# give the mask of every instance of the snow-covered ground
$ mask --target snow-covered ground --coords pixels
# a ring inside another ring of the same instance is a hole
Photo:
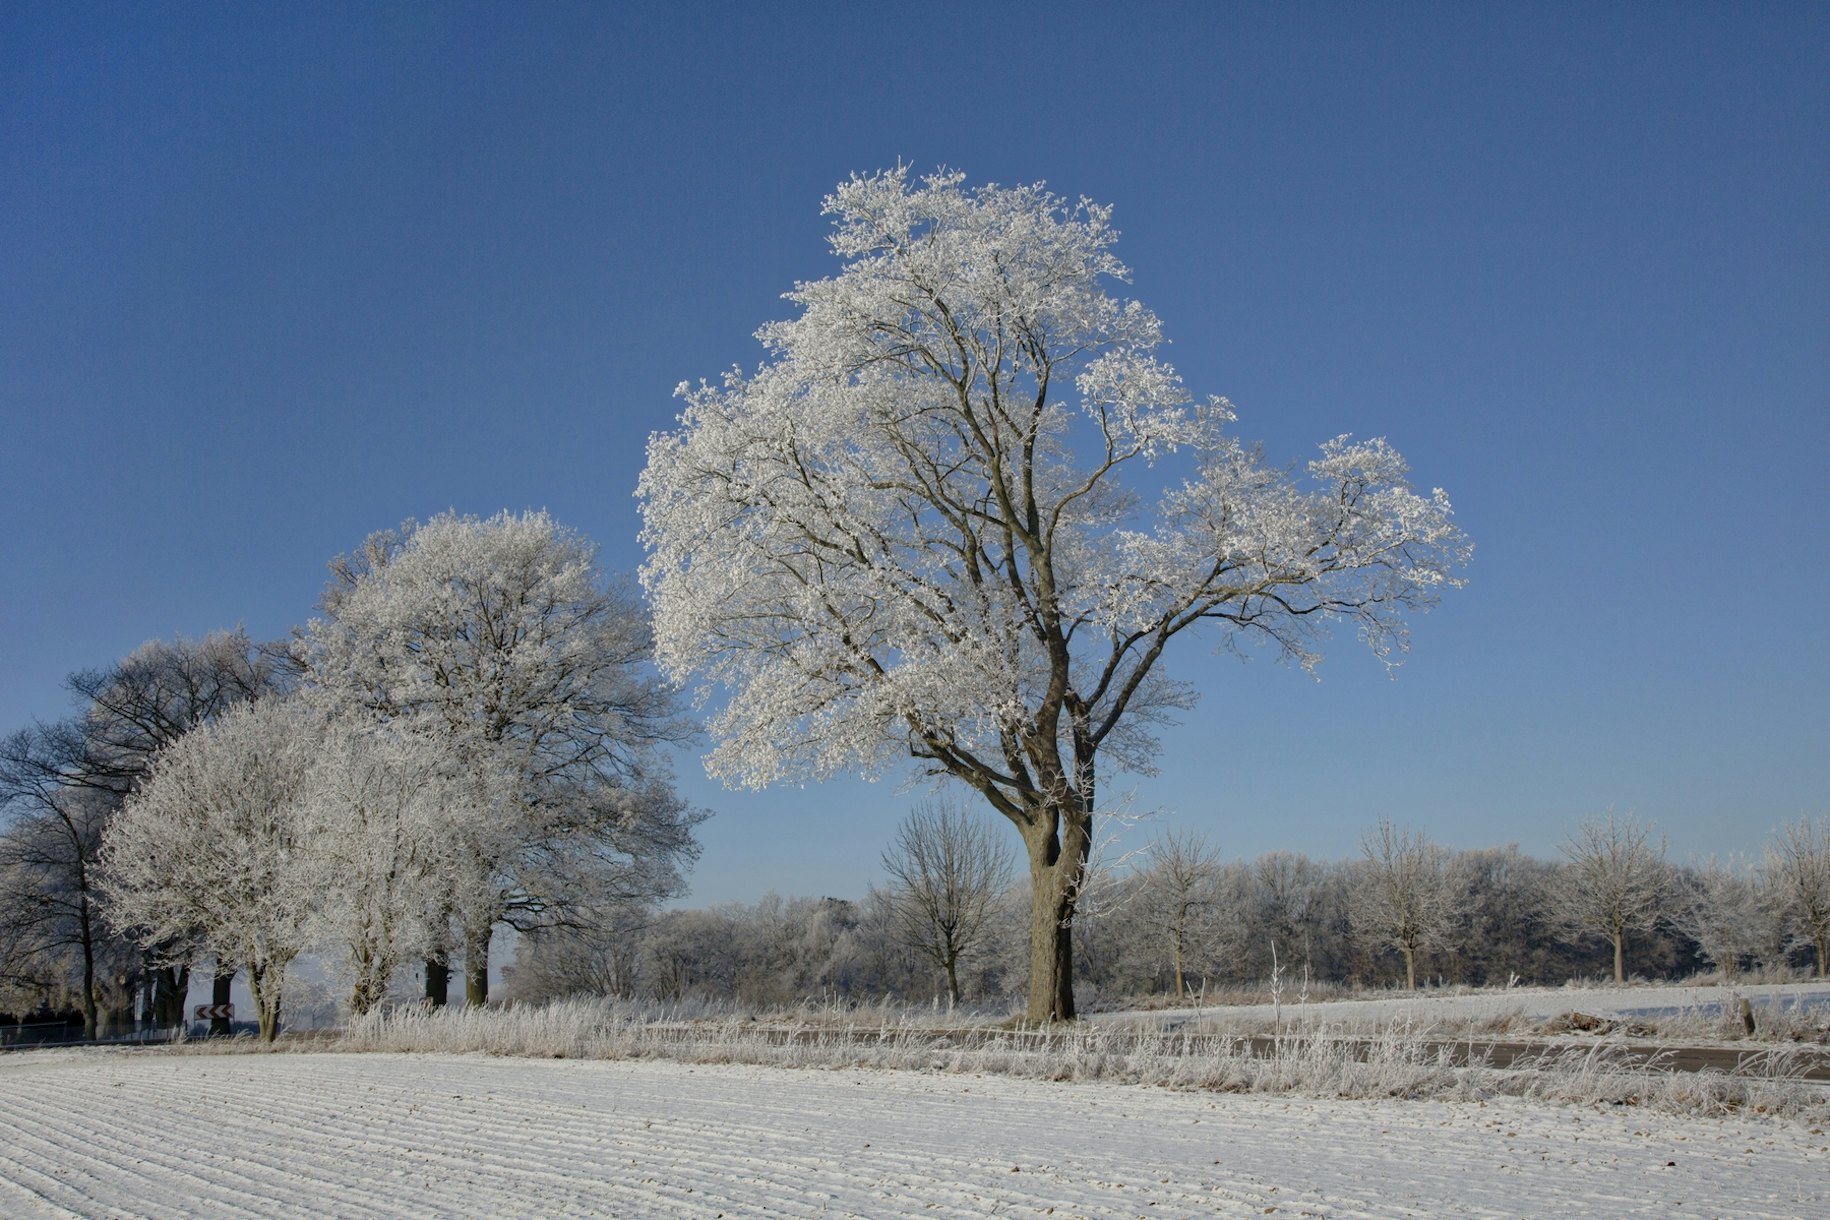
[[[1324,1023],[1369,1020],[1387,1022],[1412,1020],[1421,1023],[1491,1019],[1514,1015],[1531,1019],[1548,1019],[1571,1011],[1616,1018],[1715,1017],[1745,996],[1758,1018],[1763,1011],[1802,1008],[1821,1014],[1830,1012],[1830,986],[1820,982],[1723,987],[1653,986],[1615,987],[1577,986],[1474,991],[1460,994],[1429,992],[1369,999],[1341,1000],[1303,1005],[1298,985],[1287,987],[1281,1008],[1282,1017],[1304,1016]],[[1091,1014],[1088,1021],[1149,1019],[1172,1025],[1199,1017],[1268,1020],[1278,1011],[1270,1004]]]
[[[1798,1122],[1665,1116],[1628,1107],[1563,1107],[1525,1102],[1314,1101],[978,1076],[622,1061],[564,1061],[393,1055],[190,1055],[47,1050],[0,1057],[0,1214],[8,1217],[193,1216],[1156,1216],[1706,1216],[1813,1218],[1830,1214],[1830,1137]]]

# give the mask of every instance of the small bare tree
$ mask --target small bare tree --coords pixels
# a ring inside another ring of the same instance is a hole
[[[1362,840],[1363,864],[1350,896],[1349,918],[1356,927],[1397,949],[1404,958],[1407,988],[1415,991],[1417,954],[1444,943],[1456,912],[1447,849],[1419,833],[1382,819]]]
[[[1604,935],[1612,945],[1615,983],[1625,982],[1625,947],[1628,933],[1650,931],[1666,913],[1671,885],[1664,838],[1653,839],[1654,824],[1638,820],[1632,813],[1617,815],[1611,807],[1602,816],[1584,821],[1559,847],[1569,862],[1556,896],[1560,923],[1573,932]]]
[[[883,853],[882,864],[891,882],[889,893],[897,935],[912,949],[933,962],[945,973],[949,1003],[959,1002],[959,961],[974,949],[985,930],[996,898],[1009,882],[1011,864],[1001,836],[953,802],[923,803],[904,819],[890,848]]]
[[[1761,871],[1784,918],[1801,941],[1806,940],[1814,946],[1817,977],[1830,977],[1830,816],[1813,821],[1806,819],[1778,828],[1768,846]]]
[[[1190,938],[1209,920],[1220,903],[1221,860],[1218,853],[1199,834],[1170,832],[1152,841],[1147,851],[1147,866],[1140,875],[1142,904],[1146,921],[1169,956],[1176,996],[1186,996],[1185,965]]]

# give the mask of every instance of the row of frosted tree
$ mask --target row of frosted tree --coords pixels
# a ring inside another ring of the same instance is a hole
[[[1554,859],[1533,858],[1513,846],[1456,851],[1385,821],[1367,834],[1355,858],[1323,861],[1289,850],[1230,860],[1193,833],[1165,833],[1119,865],[1097,869],[1076,924],[1075,980],[1082,997],[1114,1004],[1149,997],[1198,997],[1278,987],[1291,997],[1355,986],[1555,984],[1575,978],[1682,977],[1712,971],[1725,980],[1824,972],[1830,945],[1830,820],[1802,821],[1775,829],[1758,858],[1674,864],[1649,822],[1611,812],[1576,826]],[[1004,1004],[1020,998],[1026,983],[1028,900],[994,826],[954,805],[923,806],[904,821],[884,858],[884,883],[859,900],[768,897],[758,903],[629,915],[612,936],[552,928],[526,940],[509,973],[508,992],[527,1000],[605,994],[673,1001],[701,998],[764,1007],[809,1002],[862,1003],[888,998]]]
[[[310,952],[347,984],[347,1009],[362,1013],[381,1001],[398,974],[419,965],[427,1003],[445,1004],[454,963],[461,965],[469,1003],[488,999],[490,943],[501,928],[604,927],[623,907],[651,905],[680,892],[700,814],[675,795],[665,750],[693,732],[651,669],[647,617],[633,588],[606,580],[591,544],[539,512],[482,519],[446,515],[372,536],[360,550],[335,560],[318,616],[285,640],[258,645],[241,631],[146,645],[114,665],[69,676],[73,714],[12,733],[0,747],[0,1010],[77,1009],[88,1031],[181,1021],[192,969],[211,970],[221,1004],[237,971],[245,975],[265,1037],[276,1033],[290,963]]]

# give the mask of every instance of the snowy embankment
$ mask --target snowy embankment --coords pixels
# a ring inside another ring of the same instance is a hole
[[[1554,1106],[1503,1098],[1483,1102],[1327,1101],[1166,1091],[1103,1082],[1055,1083],[1006,1077],[629,1061],[543,1061],[436,1055],[188,1055],[61,1050],[0,1058],[0,1214],[12,1216],[857,1216],[1029,1214],[1131,1216],[1676,1215],[1803,1218],[1830,1212],[1830,1143],[1820,1127],[1750,1118],[1673,1117],[1629,1107]]]
[[[1425,1026],[1457,1021],[1544,1020],[1574,1011],[1612,1018],[1695,1018],[1700,1022],[1732,1014],[1740,999],[1748,999],[1757,1017],[1801,1010],[1819,1014],[1830,1012],[1830,986],[1820,982],[1732,986],[1594,986],[1534,987],[1460,992],[1424,992],[1372,998],[1302,1003],[1295,985],[1288,988],[1283,1004],[1215,1005],[1147,1011],[1090,1014],[1086,1019],[1093,1022],[1136,1021],[1173,1025],[1195,1019],[1269,1021],[1277,1017],[1328,1022],[1411,1022]]]

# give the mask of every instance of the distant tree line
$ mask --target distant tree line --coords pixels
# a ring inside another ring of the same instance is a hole
[[[1229,860],[1197,834],[1165,833],[1120,867],[1095,869],[1075,927],[1075,979],[1083,1000],[1117,1002],[1150,997],[1193,997],[1278,982],[1291,994],[1312,987],[1555,984],[1578,978],[1679,978],[1713,970],[1726,980],[1825,972],[1825,933],[1830,930],[1830,819],[1797,822],[1772,832],[1759,859],[1673,864],[1647,822],[1610,812],[1577,826],[1554,859],[1534,859],[1513,846],[1453,851],[1415,831],[1381,821],[1350,860],[1320,860],[1288,850]],[[958,809],[926,807],[905,820],[885,859],[888,884],[858,899],[768,897],[757,903],[631,914],[618,929],[548,928],[525,938],[506,981],[510,996],[528,1001],[587,993],[674,1000],[729,1000],[760,1007],[806,1002],[1018,1002],[1028,982],[1028,886],[1009,884],[1011,863],[984,841],[949,878],[935,862],[978,829]]]

